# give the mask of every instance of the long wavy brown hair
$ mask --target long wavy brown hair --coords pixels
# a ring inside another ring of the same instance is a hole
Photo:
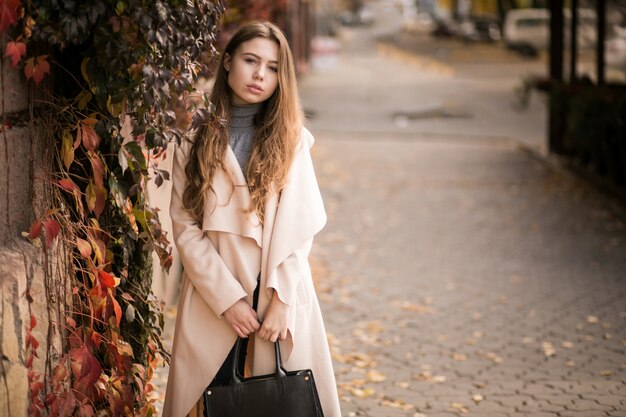
[[[303,118],[297,90],[295,70],[292,55],[285,36],[277,26],[268,22],[257,22],[244,25],[236,32],[228,43],[221,57],[210,96],[215,116],[227,122],[217,127],[212,124],[207,124],[200,129],[194,140],[185,170],[186,178],[186,188],[183,194],[183,205],[201,227],[207,192],[213,192],[212,181],[217,170],[224,170],[233,179],[232,173],[228,170],[225,161],[229,140],[228,127],[230,117],[231,99],[232,92],[228,84],[228,74],[224,67],[224,57],[228,55],[233,56],[242,43],[257,38],[265,38],[276,42],[279,48],[278,61],[278,85],[272,96],[263,103],[255,118],[255,128],[254,143],[246,174],[247,182],[251,197],[251,205],[248,209],[248,213],[255,212],[262,224],[264,217],[265,200],[272,192],[279,193],[286,184],[288,172],[299,137]]]

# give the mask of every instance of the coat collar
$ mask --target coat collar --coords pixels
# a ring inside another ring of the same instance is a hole
[[[253,239],[260,248],[262,244],[262,228],[256,213],[247,213],[251,202],[251,198],[244,175],[230,146],[228,146],[226,153],[226,165],[232,176],[232,182],[227,173],[221,170],[216,171],[213,180],[213,191],[208,191],[205,201],[205,207],[202,227],[204,231],[216,231],[236,234]]]

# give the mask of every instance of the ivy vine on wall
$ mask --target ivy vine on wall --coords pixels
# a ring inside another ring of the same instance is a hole
[[[163,318],[156,300],[151,296],[151,253],[155,250],[164,269],[171,264],[169,243],[159,224],[158,209],[149,206],[145,183],[152,176],[158,185],[170,177],[157,163],[165,156],[168,143],[181,140],[187,129],[211,121],[208,101],[180,112],[171,107],[192,90],[197,77],[205,70],[202,57],[214,53],[216,23],[225,9],[217,0],[27,0],[0,0],[0,31],[6,39],[5,58],[27,78],[36,91],[30,107],[40,130],[54,147],[54,159],[45,183],[57,191],[48,210],[33,223],[27,237],[40,244],[45,252],[61,244],[70,252],[67,297],[58,301],[64,322],[56,324],[66,336],[60,351],[46,351],[46,372],[39,374],[33,368],[34,358],[39,355],[39,341],[32,335],[38,319],[32,316],[27,329],[26,349],[31,401],[30,416],[152,416],[155,411],[150,397],[150,381],[158,355],[168,356],[160,342]]]

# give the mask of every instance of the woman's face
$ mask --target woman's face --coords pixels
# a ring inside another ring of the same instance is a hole
[[[224,57],[224,67],[228,73],[228,83],[232,92],[231,102],[236,105],[244,105],[260,103],[268,99],[274,92],[278,85],[278,43],[265,38],[255,38],[248,41],[241,43],[232,56],[227,53]]]

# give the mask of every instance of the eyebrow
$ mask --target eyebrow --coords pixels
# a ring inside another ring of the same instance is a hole
[[[250,55],[260,60],[262,60],[262,58],[258,55],[251,52],[243,52],[242,55]],[[269,63],[277,64],[278,62],[274,60],[268,62],[271,62]]]

